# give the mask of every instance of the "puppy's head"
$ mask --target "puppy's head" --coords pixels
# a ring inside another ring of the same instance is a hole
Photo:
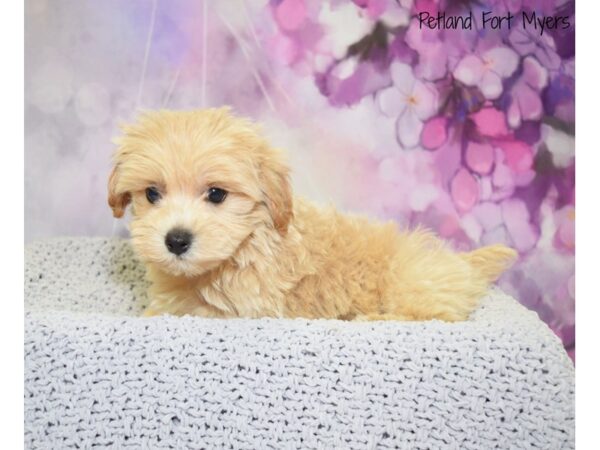
[[[231,115],[227,108],[196,111],[162,111],[143,114],[135,124],[123,127],[123,134],[117,141],[118,147],[114,159],[114,167],[108,182],[109,197],[108,201],[115,217],[121,217],[130,202],[132,206],[133,218],[130,227],[133,246],[142,260],[158,265],[165,272],[175,275],[197,276],[219,265],[233,256],[237,249],[244,245],[258,228],[265,227],[274,233],[285,234],[292,216],[292,197],[287,168],[280,153],[268,145],[251,122]]]

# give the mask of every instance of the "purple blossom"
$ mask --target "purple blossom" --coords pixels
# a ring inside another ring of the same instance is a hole
[[[548,82],[548,74],[546,69],[533,57],[526,57],[523,61],[522,73],[512,88],[510,95],[511,102],[507,112],[508,122],[512,128],[518,128],[523,121],[539,120],[542,116],[544,110],[541,98],[540,99],[541,92],[546,86]]]
[[[389,117],[397,117],[396,128],[397,136],[401,145],[406,148],[413,148],[419,143],[423,122],[433,116],[438,111],[438,93],[432,85],[418,80],[414,75],[410,66],[402,63],[393,63],[389,70],[393,81],[393,86],[380,91],[377,97],[378,104],[382,112]]]
[[[561,59],[556,50],[556,46],[553,37],[548,33],[541,33],[531,27],[522,27],[514,27],[509,36],[509,41],[512,47],[519,55],[524,56],[532,55],[546,68],[550,70],[557,70],[561,64]]]
[[[514,73],[518,64],[518,56],[512,49],[505,47],[498,47],[484,52],[480,57],[474,54],[465,56],[458,64],[453,73],[455,78],[468,86],[477,86],[487,99],[496,99],[501,95],[503,88],[502,81]]]

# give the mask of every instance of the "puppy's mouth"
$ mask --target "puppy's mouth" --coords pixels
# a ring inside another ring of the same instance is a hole
[[[192,278],[200,276],[220,265],[223,261],[216,259],[204,259],[200,261],[194,259],[189,255],[186,254],[182,255],[170,255],[164,258],[158,258],[152,262],[159,266],[163,271],[172,275],[181,277]]]
[[[201,274],[203,271],[196,262],[190,260],[189,256],[183,255],[174,255],[170,254],[164,258],[160,258],[155,261],[162,269],[162,270],[175,276],[193,277]]]

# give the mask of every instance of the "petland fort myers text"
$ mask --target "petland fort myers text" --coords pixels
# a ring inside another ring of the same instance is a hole
[[[524,29],[530,29],[535,30],[541,35],[546,31],[558,29],[567,29],[572,26],[568,16],[546,16],[540,15],[535,12],[524,12],[516,15],[510,12],[500,15],[495,14],[491,11],[482,11],[478,23],[481,28],[494,30],[509,29],[520,26]],[[425,12],[421,12],[417,14],[420,28],[426,27],[432,29],[457,29],[470,30],[473,28],[474,14],[471,10],[467,15],[448,15],[444,12],[439,12],[435,15]]]

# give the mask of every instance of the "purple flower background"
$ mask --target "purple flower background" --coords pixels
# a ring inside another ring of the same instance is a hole
[[[493,243],[504,243],[518,249],[521,259],[499,284],[540,316],[561,338],[574,359],[575,339],[574,253],[575,249],[574,88],[574,2],[561,0],[353,0],[242,0],[238,2],[164,1],[47,2],[40,0],[26,3],[26,239],[62,234],[123,234],[123,226],[112,222],[104,205],[105,183],[111,149],[109,143],[118,122],[131,119],[142,108],[192,108],[227,104],[263,123],[271,139],[290,153],[296,191],[318,201],[331,201],[344,210],[359,212],[408,226],[427,225],[462,250]],[[416,13],[472,14],[473,30],[433,30],[419,27]],[[522,12],[569,17],[570,28],[540,31],[520,26]],[[511,29],[482,29],[481,11],[510,12],[517,16]],[[48,201],[47,186],[54,186],[56,195]]]

